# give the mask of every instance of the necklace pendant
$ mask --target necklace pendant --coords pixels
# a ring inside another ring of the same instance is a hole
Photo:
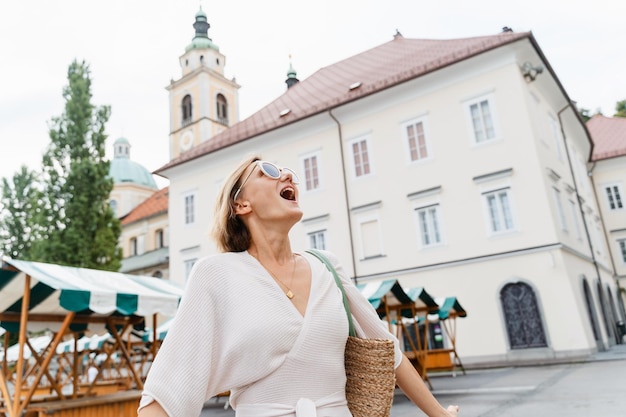
[[[287,294],[286,292],[286,296],[290,299],[292,299],[294,296],[293,292],[291,290],[288,290]]]

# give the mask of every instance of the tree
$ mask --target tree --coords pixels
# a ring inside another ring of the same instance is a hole
[[[11,184],[6,178],[2,178],[2,194],[0,202],[0,251],[14,259],[30,260],[33,241],[37,239],[39,227],[36,221],[36,215],[41,198],[37,173],[28,169],[26,166],[22,166],[19,172],[14,175]]]
[[[592,117],[590,114],[590,110],[589,110],[585,108],[579,108],[578,111],[582,118],[585,123]]]
[[[117,246],[121,230],[120,223],[109,206],[108,199],[114,183],[108,176],[109,162],[105,158],[105,125],[110,116],[110,106],[94,106],[91,102],[91,83],[89,66],[84,62],[74,60],[68,70],[68,84],[63,90],[65,105],[63,115],[51,119],[49,134],[51,141],[44,155],[42,164],[43,202],[37,221],[43,226],[41,237],[33,246],[33,256],[41,261],[81,267],[117,271],[121,264],[122,252]]]
[[[614,115],[614,117],[626,117],[626,100],[623,100],[616,103],[616,112]]]

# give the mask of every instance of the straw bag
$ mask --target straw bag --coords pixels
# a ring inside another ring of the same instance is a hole
[[[330,261],[320,252],[313,250],[306,251],[317,257],[322,261],[333,275],[337,285],[342,293],[343,301],[349,324],[349,335],[345,349],[346,395],[349,409],[354,417],[389,417],[395,390],[395,363],[394,344],[392,340],[384,339],[364,339],[356,336],[349,305],[342,283]]]

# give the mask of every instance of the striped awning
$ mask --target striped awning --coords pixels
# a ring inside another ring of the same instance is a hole
[[[372,282],[361,284],[357,284],[357,288],[368,300],[372,306],[376,309],[380,307],[383,301],[383,298],[385,298],[387,306],[391,307],[409,304],[413,302],[411,298],[407,294],[397,280],[384,280],[386,281]]]
[[[163,340],[167,334],[173,322],[173,318],[168,320],[160,325],[156,327],[157,340]],[[145,329],[145,333],[143,334],[142,339],[145,342],[153,341],[153,334],[152,329]]]
[[[415,305],[418,310],[435,311],[439,308],[439,305],[433,297],[422,287],[413,287],[415,288],[410,288],[407,292],[408,295],[415,304]]]
[[[77,348],[77,352],[82,352],[86,350],[96,350],[101,349],[104,344],[107,340],[113,340],[113,336],[109,333],[105,333],[101,335],[96,334],[91,336],[84,336],[80,338],[76,341]],[[70,339],[61,343],[57,346],[56,352],[59,354],[65,352],[73,352],[75,343],[74,339]]]
[[[20,314],[25,293],[26,275],[30,276],[30,289],[29,316],[65,315],[71,312],[87,317],[126,316],[146,316],[158,313],[172,317],[176,312],[183,289],[169,281],[153,278],[119,273],[36,262],[22,261],[5,258],[0,273],[0,314],[2,318],[0,325],[9,331],[17,331],[20,323],[6,319],[11,315]],[[51,328],[53,323],[49,323],[42,328]]]
[[[467,313],[461,305],[456,297],[445,297],[443,298],[437,298],[436,300],[439,305],[439,310],[438,315],[440,320],[444,320],[450,317],[466,317]]]
[[[37,353],[41,353],[49,344],[52,339],[49,335],[42,335],[44,336],[39,336],[29,339],[29,343]],[[15,362],[19,357],[19,344],[14,344],[6,349],[5,352],[0,352],[0,361],[4,360],[5,353],[7,362]],[[23,358],[28,359],[33,355],[28,345],[25,345],[24,348]]]

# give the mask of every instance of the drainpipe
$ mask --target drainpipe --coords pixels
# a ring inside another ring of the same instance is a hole
[[[593,265],[597,275],[598,280],[600,280],[600,270],[594,252],[593,244],[590,235],[584,211],[582,206],[576,179],[568,147],[565,133],[561,116],[564,111],[570,108],[576,112],[577,110],[570,100],[567,105],[558,112],[557,115],[559,121],[559,125],[562,136],[569,167],[571,176],[573,182],[576,199],[581,215],[586,236],[591,255]],[[599,294],[601,303],[603,299],[602,294]],[[611,337],[610,336],[607,331],[607,338]]]
[[[352,266],[354,275],[353,279],[356,285],[358,283],[357,276],[356,263],[352,228],[351,223],[351,216],[348,192],[347,178],[343,145],[343,141],[341,124],[333,114],[331,108],[328,112],[330,116],[336,123],[338,127],[338,135],[342,169],[343,176],[342,177],[343,181],[345,201],[349,234],[349,240],[351,256]]]

